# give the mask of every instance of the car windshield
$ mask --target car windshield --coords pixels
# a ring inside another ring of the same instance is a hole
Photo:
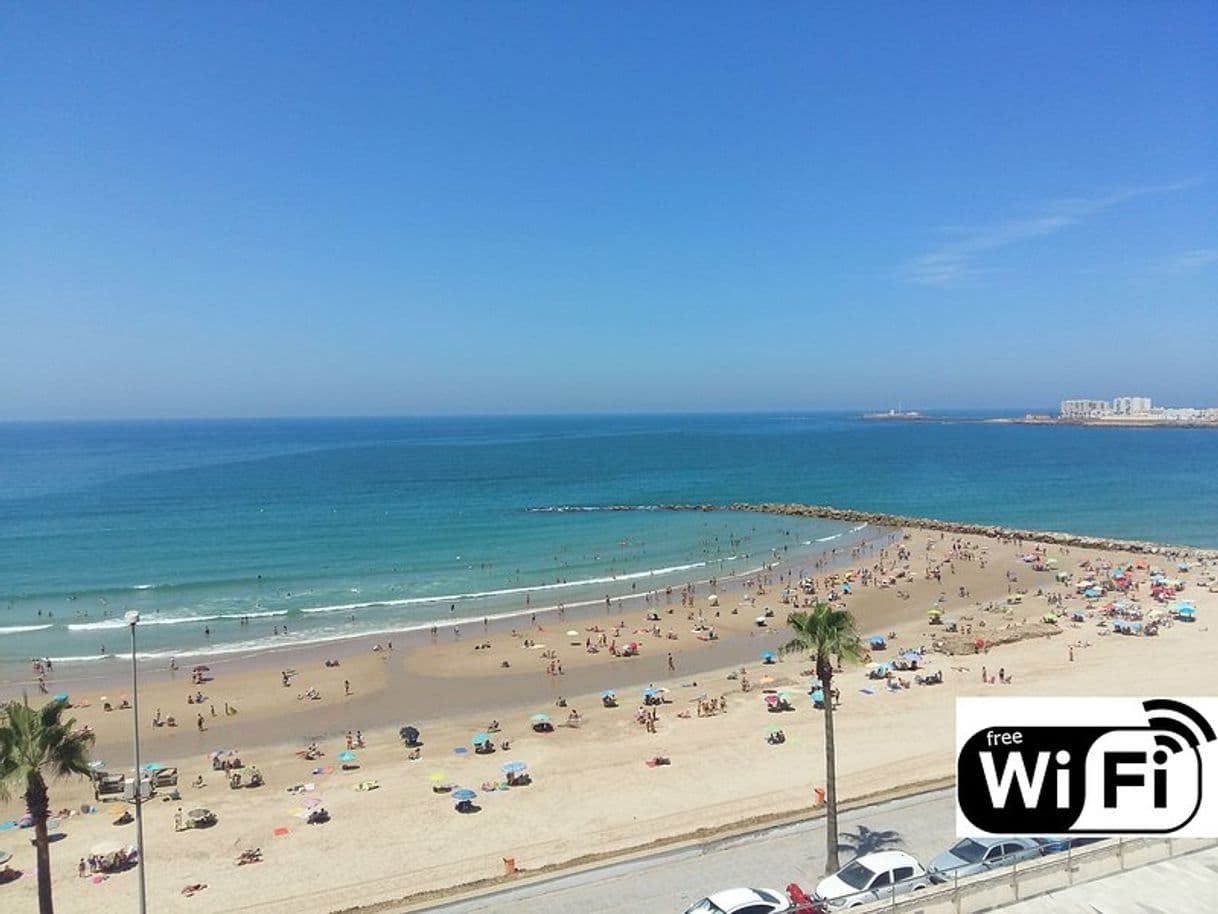
[[[976,863],[982,860],[988,848],[972,839],[963,839],[951,848],[951,854],[970,863]]]
[[[837,873],[838,878],[853,888],[858,889],[865,888],[876,874],[858,861],[854,861]]]
[[[708,898],[704,898],[687,909],[683,914],[724,914],[723,910],[716,905]]]

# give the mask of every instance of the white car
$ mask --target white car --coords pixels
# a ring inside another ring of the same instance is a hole
[[[927,888],[930,882],[925,869],[913,856],[899,851],[886,851],[860,856],[817,884],[814,899],[832,908],[853,907]]]
[[[721,891],[700,900],[686,910],[683,914],[782,914],[794,911],[794,905],[784,893],[771,889],[735,888]]]

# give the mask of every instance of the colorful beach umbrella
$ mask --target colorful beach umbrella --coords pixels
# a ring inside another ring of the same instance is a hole
[[[53,700],[59,702],[67,702],[69,699],[69,695],[66,693],[58,693],[53,696]]]
[[[607,689],[600,692],[601,697],[611,698],[616,697],[615,691],[611,689]]]
[[[162,770],[165,766],[158,762],[149,762],[144,765],[143,769],[148,772],[156,772]]]
[[[466,788],[460,788],[451,792],[451,797],[459,801],[469,801],[475,799],[477,794],[474,790]]]
[[[336,757],[339,762],[348,762],[356,760],[357,757],[355,753],[350,751],[342,751]]]
[[[473,735],[472,742],[475,746],[490,742],[491,738],[489,734],[485,732],[480,732]]]
[[[521,773],[527,769],[527,764],[520,761],[511,761],[501,765],[501,770],[506,773],[513,774]]]
[[[530,718],[532,722],[538,723],[549,722],[550,718],[548,714],[538,713],[540,714],[535,714]]]

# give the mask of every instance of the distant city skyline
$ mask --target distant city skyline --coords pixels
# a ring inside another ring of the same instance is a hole
[[[981,6],[963,3],[766,8],[722,3],[667,7],[536,2],[522,7],[471,3],[183,7],[135,3],[82,9],[11,3],[0,10],[5,141],[0,150],[0,420],[668,412],[1054,408],[1062,399],[1141,393],[1162,404],[1218,403],[1218,62],[1218,5],[1207,3]]]

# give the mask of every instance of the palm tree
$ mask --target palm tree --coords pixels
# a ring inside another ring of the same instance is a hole
[[[74,719],[62,720],[61,715],[67,706],[65,701],[52,701],[39,709],[31,708],[27,700],[10,702],[0,710],[0,798],[7,799],[15,785],[24,788],[23,796],[34,823],[39,903],[39,914],[53,914],[48,828],[50,804],[44,771],[53,776],[89,775],[89,751],[95,739],[91,733],[76,732]]]
[[[892,830],[873,830],[861,824],[856,831],[842,833],[843,840],[838,845],[839,849],[852,852],[856,858],[868,854],[887,849],[891,846],[902,844],[903,840],[898,831]]]
[[[834,608],[824,603],[816,603],[806,612],[792,612],[786,621],[793,634],[793,638],[779,649],[782,654],[812,654],[825,699],[823,703],[825,729],[827,858],[826,873],[833,873],[839,868],[838,847],[837,802],[833,718],[832,679],[834,672],[832,659],[835,654],[840,662],[860,659],[862,654],[859,635],[853,617],[848,611]]]

